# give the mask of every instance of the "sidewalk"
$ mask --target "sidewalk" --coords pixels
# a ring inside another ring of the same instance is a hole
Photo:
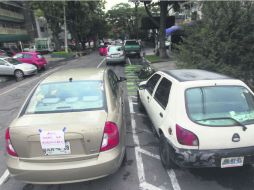
[[[174,60],[167,60],[169,61],[165,61],[156,63],[151,63],[150,66],[154,68],[156,70],[166,70],[175,69],[177,68],[176,63],[176,61]]]

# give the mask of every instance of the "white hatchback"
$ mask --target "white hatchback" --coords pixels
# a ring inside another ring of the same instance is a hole
[[[159,71],[155,73],[146,81],[139,83],[138,95],[141,108],[144,107],[153,124],[160,139],[160,155],[162,163],[165,168],[172,168],[177,165],[183,167],[218,167],[225,168],[254,164],[254,98],[253,93],[247,85],[240,80],[231,78],[227,76],[202,70],[184,69],[180,70],[173,70]]]

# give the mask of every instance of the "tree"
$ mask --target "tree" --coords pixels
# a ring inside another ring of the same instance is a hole
[[[179,49],[177,56],[180,63],[179,66],[185,68],[194,68],[214,71],[222,73],[242,79],[248,82],[253,78],[254,60],[254,2],[205,2],[202,9],[203,17],[201,21],[185,29],[188,36],[183,39],[183,43],[178,47]]]
[[[166,48],[165,43],[165,38],[166,22],[166,18],[170,10],[173,9],[176,11],[179,10],[180,6],[179,7],[179,2],[175,1],[166,1],[160,0],[160,1],[156,3],[152,3],[152,0],[142,0],[143,4],[144,2],[145,9],[152,22],[159,28],[159,40],[160,44],[159,53],[161,58],[167,58]],[[149,8],[149,5],[155,6],[159,5],[160,9],[160,23],[157,22],[153,17],[153,15]]]

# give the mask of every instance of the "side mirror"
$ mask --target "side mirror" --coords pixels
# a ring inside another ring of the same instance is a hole
[[[138,86],[138,88],[139,90],[143,90],[147,88],[147,85],[146,84],[142,84]]]
[[[124,77],[119,77],[121,78],[117,81],[120,82],[126,81],[128,80]]]

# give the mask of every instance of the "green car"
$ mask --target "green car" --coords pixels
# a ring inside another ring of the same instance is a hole
[[[136,55],[140,56],[141,49],[141,45],[140,45],[139,41],[135,40],[126,40],[124,43],[124,49],[125,53],[127,56],[130,55]]]

